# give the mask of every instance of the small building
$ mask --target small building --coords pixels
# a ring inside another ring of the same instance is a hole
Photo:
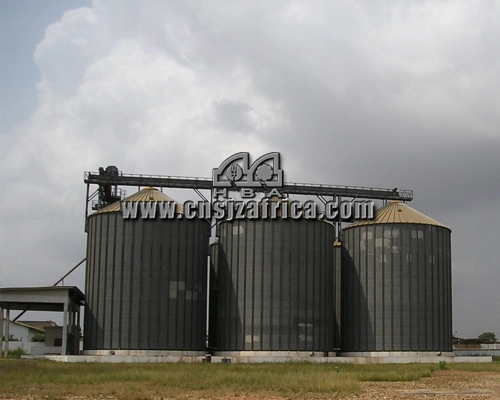
[[[5,357],[9,350],[9,343],[11,336],[10,327],[16,318],[11,322],[11,311],[40,311],[63,312],[63,327],[48,326],[46,330],[46,343],[49,339],[50,354],[79,354],[79,346],[81,334],[80,319],[80,307],[84,304],[85,296],[77,287],[67,286],[53,286],[51,287],[32,287],[0,288],[0,349]],[[16,329],[22,325],[14,325]],[[31,326],[32,330],[38,329]],[[2,342],[5,337],[5,344]],[[32,350],[37,349],[33,346]]]
[[[44,330],[40,328],[31,326],[20,321],[9,321],[9,340],[12,341],[28,342],[32,342],[35,336],[40,334],[44,334]],[[4,317],[4,324],[8,323]]]

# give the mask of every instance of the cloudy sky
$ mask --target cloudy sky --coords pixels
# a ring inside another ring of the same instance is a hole
[[[499,245],[500,231],[500,62],[500,3],[496,1],[244,1],[47,1],[0,1],[1,100],[0,131],[0,286],[51,285],[85,256],[84,210],[85,198],[84,171],[96,171],[100,166],[117,165],[122,172],[207,177],[223,160],[237,151],[248,151],[255,158],[269,151],[280,151],[286,181],[414,189],[413,207],[452,228],[454,331],[461,337],[474,337],[487,330],[500,335]],[[83,267],[64,282],[84,287]]]

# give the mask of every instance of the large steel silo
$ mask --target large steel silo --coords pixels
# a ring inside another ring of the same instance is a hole
[[[210,262],[209,279],[210,281],[209,286],[208,329],[208,347],[211,351],[216,348],[217,327],[217,305],[218,291],[217,287],[218,283],[218,242],[216,241],[210,244]]]
[[[336,349],[340,348],[341,340],[341,315],[342,311],[341,307],[342,293],[341,274],[342,270],[341,266],[342,254],[342,247],[340,242],[337,238],[334,243],[334,253],[333,257],[334,273],[333,285],[334,291],[334,302],[333,306],[335,311],[334,330],[334,341]]]
[[[301,219],[297,220],[280,218],[264,219],[227,220],[218,225],[218,250],[216,336],[215,341],[218,354],[234,352],[284,351],[330,352],[334,350],[334,322],[335,318],[334,299],[333,243],[335,239],[335,229],[331,224],[316,220]]]
[[[86,302],[84,332],[84,349],[87,354],[97,354],[104,350],[131,350],[201,352],[205,350],[206,328],[206,310],[207,258],[210,224],[203,219],[169,218],[144,219],[139,216],[134,219],[123,219],[119,201],[89,216],[88,227],[86,286]],[[127,202],[155,202],[173,201],[169,197],[153,188],[147,188],[123,200]],[[182,213],[182,207],[177,205],[177,212]]]
[[[377,352],[452,352],[452,311],[450,229],[401,202],[391,202],[377,211],[374,219],[355,222],[344,230],[342,271],[342,353]]]

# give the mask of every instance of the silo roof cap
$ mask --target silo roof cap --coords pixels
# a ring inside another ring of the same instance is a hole
[[[370,220],[359,220],[348,226],[346,229],[358,226],[380,224],[418,224],[438,226],[449,229],[448,227],[412,208],[403,202],[398,200],[395,200],[376,210],[374,219]]]
[[[170,201],[174,201],[176,204],[176,214],[183,214],[183,209],[182,205],[177,202],[173,199],[165,194],[161,192],[157,189],[152,187],[147,187],[138,192],[131,195],[127,197],[120,201],[111,204],[99,210],[95,214],[99,213],[112,212],[121,212],[120,205],[121,201],[136,202],[140,202],[155,201],[159,202]]]

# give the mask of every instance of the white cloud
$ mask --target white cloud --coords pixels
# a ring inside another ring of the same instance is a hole
[[[6,284],[37,283],[40,271],[56,268],[63,271],[73,260],[69,257],[58,260],[57,253],[69,238],[74,238],[67,248],[75,249],[74,259],[80,258],[85,245],[82,241],[84,198],[83,171],[96,169],[100,165],[115,164],[129,172],[158,173],[178,175],[210,175],[210,170],[230,154],[243,149],[262,153],[267,145],[259,136],[272,129],[281,119],[279,107],[255,91],[246,70],[237,66],[225,77],[215,74],[207,67],[189,67],[167,52],[149,44],[141,37],[110,36],[106,17],[96,10],[79,9],[65,13],[61,21],[48,28],[44,40],[38,45],[35,58],[42,74],[39,90],[39,106],[29,121],[16,132],[17,136],[0,162],[3,170],[10,170],[3,187],[8,191],[15,191],[17,196],[9,196],[3,201],[2,220],[14,225],[7,237],[2,263],[4,270],[12,272],[2,277]],[[220,127],[231,126],[231,116],[221,114],[214,105],[223,103],[246,104],[249,109],[248,123],[240,132]],[[15,266],[19,260],[15,254],[24,253],[24,248],[37,248],[44,257],[34,251],[24,255],[23,264],[33,266],[34,276],[28,277]],[[19,197],[25,211],[21,215],[8,212],[19,207]]]

